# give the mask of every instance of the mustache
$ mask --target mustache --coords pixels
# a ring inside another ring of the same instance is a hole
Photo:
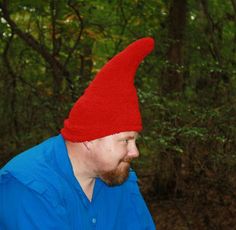
[[[129,165],[134,158],[132,157],[125,157],[125,158],[120,161],[122,162],[129,163]]]

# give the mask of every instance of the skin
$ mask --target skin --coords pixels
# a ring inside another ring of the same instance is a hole
[[[123,183],[127,178],[129,174],[130,163],[132,159],[139,157],[139,152],[136,145],[136,140],[138,136],[138,132],[132,131],[119,133],[90,141],[75,143],[67,141],[66,142],[68,153],[72,165],[73,171],[75,176],[79,182],[83,190],[90,201],[92,200],[93,191],[95,180],[98,176],[101,179],[110,186],[114,186]]]

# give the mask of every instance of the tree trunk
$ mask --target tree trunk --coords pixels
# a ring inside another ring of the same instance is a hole
[[[172,0],[170,6],[168,24],[168,33],[169,47],[167,51],[166,58],[167,64],[162,76],[162,91],[167,94],[175,92],[181,92],[183,89],[183,44],[185,27],[187,18],[186,19],[187,11],[187,0]]]
[[[82,51],[83,55],[81,55],[80,74],[81,78],[80,81],[81,89],[83,92],[86,87],[86,82],[89,82],[92,76],[91,76],[93,64],[92,58],[92,54],[93,40],[87,37],[86,42],[83,43],[83,46]]]
[[[2,55],[3,61],[5,65],[6,71],[5,81],[6,95],[5,100],[6,108],[6,112],[5,112],[8,117],[5,118],[9,119],[10,118],[9,126],[9,130],[10,130],[12,135],[15,136],[19,133],[19,126],[17,112],[16,105],[17,97],[16,93],[17,81],[17,76],[12,67],[11,66],[8,56],[8,54],[11,44],[13,40],[14,34],[12,34],[8,41],[7,41]]]

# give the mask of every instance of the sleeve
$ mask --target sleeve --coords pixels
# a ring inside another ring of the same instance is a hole
[[[60,206],[55,207],[49,200],[45,198],[45,194],[35,191],[23,184],[15,178],[11,176],[11,178],[4,182],[0,184],[0,229],[5,230],[34,230],[43,229],[47,230],[52,229],[69,230],[70,228],[65,212],[64,208]]]

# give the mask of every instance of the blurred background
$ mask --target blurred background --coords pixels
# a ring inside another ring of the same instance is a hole
[[[236,229],[236,215],[236,0],[95,0],[91,1],[79,0],[42,1],[22,0],[0,0],[0,166],[2,166],[15,155],[39,143],[50,136],[57,135],[71,107],[103,65],[111,58],[129,44],[139,38],[149,36],[153,37],[156,42],[155,50],[145,60],[138,70],[136,80],[143,119],[144,129],[138,141],[141,157],[132,165],[139,177],[140,186],[159,230]]]

